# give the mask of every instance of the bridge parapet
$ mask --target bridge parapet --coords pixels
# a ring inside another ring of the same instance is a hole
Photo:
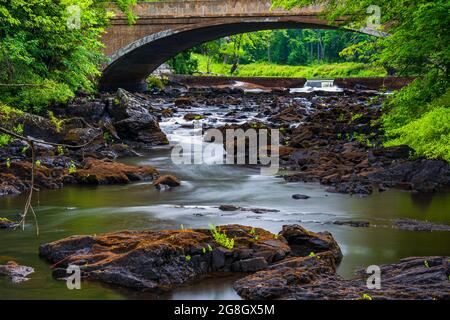
[[[242,16],[287,16],[310,15],[316,16],[323,12],[323,6],[312,6],[300,8],[294,8],[291,10],[286,10],[282,8],[272,8],[272,4],[270,0],[202,0],[200,1],[192,0],[190,1],[167,1],[139,3],[132,9],[135,15],[139,17],[138,23],[144,23],[148,19],[158,19],[167,18],[171,19],[190,18],[224,17],[229,16],[237,17]],[[126,23],[126,17],[120,10],[116,9],[112,5],[112,10],[117,16],[113,19],[113,23]]]

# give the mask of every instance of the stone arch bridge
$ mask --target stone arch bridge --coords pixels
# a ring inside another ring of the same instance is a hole
[[[280,8],[272,8],[271,0],[171,0],[173,1],[138,3],[134,8],[134,13],[139,17],[136,23],[130,26],[125,15],[113,7],[110,8],[117,13],[102,40],[105,45],[104,51],[110,58],[110,62],[105,68],[99,84],[102,91],[114,91],[120,87],[132,91],[142,91],[147,90],[145,80],[156,68],[169,59],[181,52],[196,45],[230,35],[261,30],[303,28],[333,29],[338,28],[330,24],[321,14],[324,10],[319,6],[292,9],[288,11]],[[337,26],[344,19],[337,19]],[[371,33],[367,29],[364,33]]]

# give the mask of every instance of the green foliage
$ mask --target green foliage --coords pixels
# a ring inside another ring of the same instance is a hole
[[[424,265],[427,269],[428,268],[430,267],[428,261],[426,260],[424,260]]]
[[[41,163],[42,165],[41,160],[36,160],[35,164],[37,167],[41,167]]]
[[[24,128],[23,124],[16,122],[15,118],[22,115],[24,113],[21,111],[6,105],[0,102],[0,122],[2,126],[20,135],[23,135]],[[0,134],[0,147],[6,146],[10,143],[16,139],[7,134]]]
[[[364,293],[359,300],[373,300],[373,298],[369,295],[365,293]]]
[[[358,77],[381,76],[387,75],[383,68],[370,66],[363,63],[351,62],[324,64],[304,66],[294,66],[273,64],[265,62],[248,64],[241,64],[234,74],[235,76],[252,77],[274,76],[279,77],[302,77],[310,79],[325,79],[343,77]],[[220,63],[212,63],[209,68],[211,73],[225,75],[231,75],[230,72],[231,65]],[[202,73],[207,73],[207,61],[205,57],[196,53],[194,56],[199,62],[198,71]]]
[[[196,72],[198,68],[198,62],[192,55],[192,50],[188,50],[179,54],[167,62],[170,67],[174,73],[179,74],[192,74]]]
[[[160,90],[165,88],[165,82],[162,78],[154,76],[151,76],[147,78],[147,80],[148,88],[151,89],[155,88]]]
[[[253,239],[257,241],[258,239],[259,241],[259,236],[256,231],[255,228],[252,228],[250,232],[250,234],[253,238]]]
[[[192,257],[190,255],[186,255],[185,258],[186,262],[187,262],[191,261]]]
[[[78,91],[92,92],[95,88],[95,78],[100,75],[100,65],[106,60],[101,52],[102,45],[100,38],[112,15],[108,13],[105,6],[108,1],[100,0],[63,0],[59,1],[47,0],[13,0],[1,2],[0,10],[0,84],[0,100],[30,111],[41,112],[50,104],[65,102]],[[75,5],[79,7],[80,17],[80,27],[69,24],[71,17],[70,7]],[[130,16],[131,12],[130,8],[137,0],[117,0],[117,5]]]
[[[362,114],[354,114],[353,116],[352,114],[351,121],[352,122],[353,122],[359,119],[364,115]]]
[[[6,163],[6,167],[9,169],[11,166],[11,162],[10,158],[7,158]]]
[[[64,122],[64,120],[61,120],[55,117],[53,112],[52,111],[48,111],[48,117],[52,124],[54,125],[55,129],[56,132],[59,133],[62,131],[62,127]]]
[[[399,75],[414,76],[418,78],[410,84],[392,95],[383,105],[386,114],[383,118],[383,125],[387,136],[390,140],[387,145],[407,144],[415,150],[416,155],[431,158],[440,157],[449,161],[449,100],[448,96],[450,60],[450,19],[448,13],[450,9],[450,3],[445,0],[432,1],[420,0],[413,1],[367,0],[330,1],[324,0],[274,0],[272,5],[290,8],[297,6],[322,5],[326,7],[326,14],[331,21],[341,16],[352,16],[352,20],[347,20],[346,27],[357,28],[365,26],[368,16],[365,12],[370,5],[378,5],[381,10],[381,30],[387,25],[390,36],[384,38],[380,38],[373,42],[354,45],[343,51],[344,55],[357,55],[365,58],[369,61]]]
[[[8,135],[4,134],[0,134],[0,147],[3,147],[7,145],[11,142],[12,142],[13,139]]]
[[[234,246],[234,239],[229,239],[225,232],[221,233],[220,229],[217,229],[214,225],[210,224],[210,229],[213,237],[216,243],[223,247],[231,250]]]
[[[424,113],[421,117],[410,122],[401,127],[389,131],[389,134],[395,137],[385,145],[389,146],[405,144],[410,146],[418,156],[424,156],[428,158],[442,158],[450,163],[450,110],[448,100],[448,92],[444,99],[439,99],[433,102],[428,105],[431,110]],[[445,104],[441,103],[443,100],[447,100]]]
[[[58,155],[63,156],[64,154],[64,148],[61,146],[57,146],[57,151]]]
[[[77,172],[77,168],[73,160],[71,160],[69,165],[68,172],[70,174],[75,174]]]
[[[353,132],[350,138],[357,141],[364,146],[369,147],[373,147],[374,145],[371,141],[369,137],[366,136],[368,135],[357,133],[358,132]]]

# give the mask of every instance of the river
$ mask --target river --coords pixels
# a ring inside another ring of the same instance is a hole
[[[5,277],[0,277],[0,299],[229,299],[240,299],[232,288],[232,283],[239,275],[223,275],[220,281],[211,278],[201,279],[166,294],[157,295],[116,288],[93,282],[82,282],[82,290],[68,290],[64,282],[53,279],[49,265],[38,258],[38,248],[40,244],[79,234],[95,234],[126,229],[179,229],[182,225],[187,228],[207,227],[210,222],[216,225],[235,223],[260,227],[277,233],[284,224],[300,224],[313,231],[330,231],[342,248],[344,258],[337,271],[342,275],[350,278],[356,268],[374,264],[390,263],[409,256],[436,255],[450,255],[450,232],[418,232],[402,231],[389,227],[394,218],[411,218],[449,224],[450,193],[420,194],[393,190],[364,197],[327,193],[324,187],[317,184],[287,183],[282,178],[262,176],[256,168],[227,165],[175,165],[170,159],[171,151],[170,146],[157,148],[140,158],[120,160],[128,163],[154,166],[162,172],[176,175],[183,181],[180,188],[157,192],[150,181],[126,185],[87,187],[66,187],[60,190],[41,191],[35,201],[41,234],[37,237],[31,219],[24,230],[0,231],[0,264],[13,259],[21,264],[34,267],[36,272],[30,276],[30,280],[20,284],[13,284]],[[194,130],[184,125],[183,115],[187,112],[203,113],[207,111],[213,114],[209,118],[219,123],[226,118],[227,108],[198,108],[185,109],[176,117],[161,123],[162,129],[167,133],[172,145],[189,138]],[[0,216],[15,219],[23,207],[25,195],[0,198]],[[230,204],[247,207],[276,209],[280,211],[259,214],[248,211],[224,212],[217,209],[220,204]],[[333,225],[331,221],[343,219],[367,220],[377,227],[361,228]],[[294,200],[291,196],[296,193],[305,194],[312,198],[306,200]]]

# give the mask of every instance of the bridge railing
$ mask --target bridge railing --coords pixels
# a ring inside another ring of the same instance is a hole
[[[324,11],[321,6],[312,6],[287,10],[280,8],[272,8],[272,4],[270,0],[201,0],[199,1],[176,1],[140,2],[135,6],[133,10],[136,15],[142,19],[155,18],[178,18],[228,16],[250,16],[255,15],[259,16],[290,15],[317,15]],[[124,15],[112,5],[111,8],[116,14],[116,19],[124,19]]]

